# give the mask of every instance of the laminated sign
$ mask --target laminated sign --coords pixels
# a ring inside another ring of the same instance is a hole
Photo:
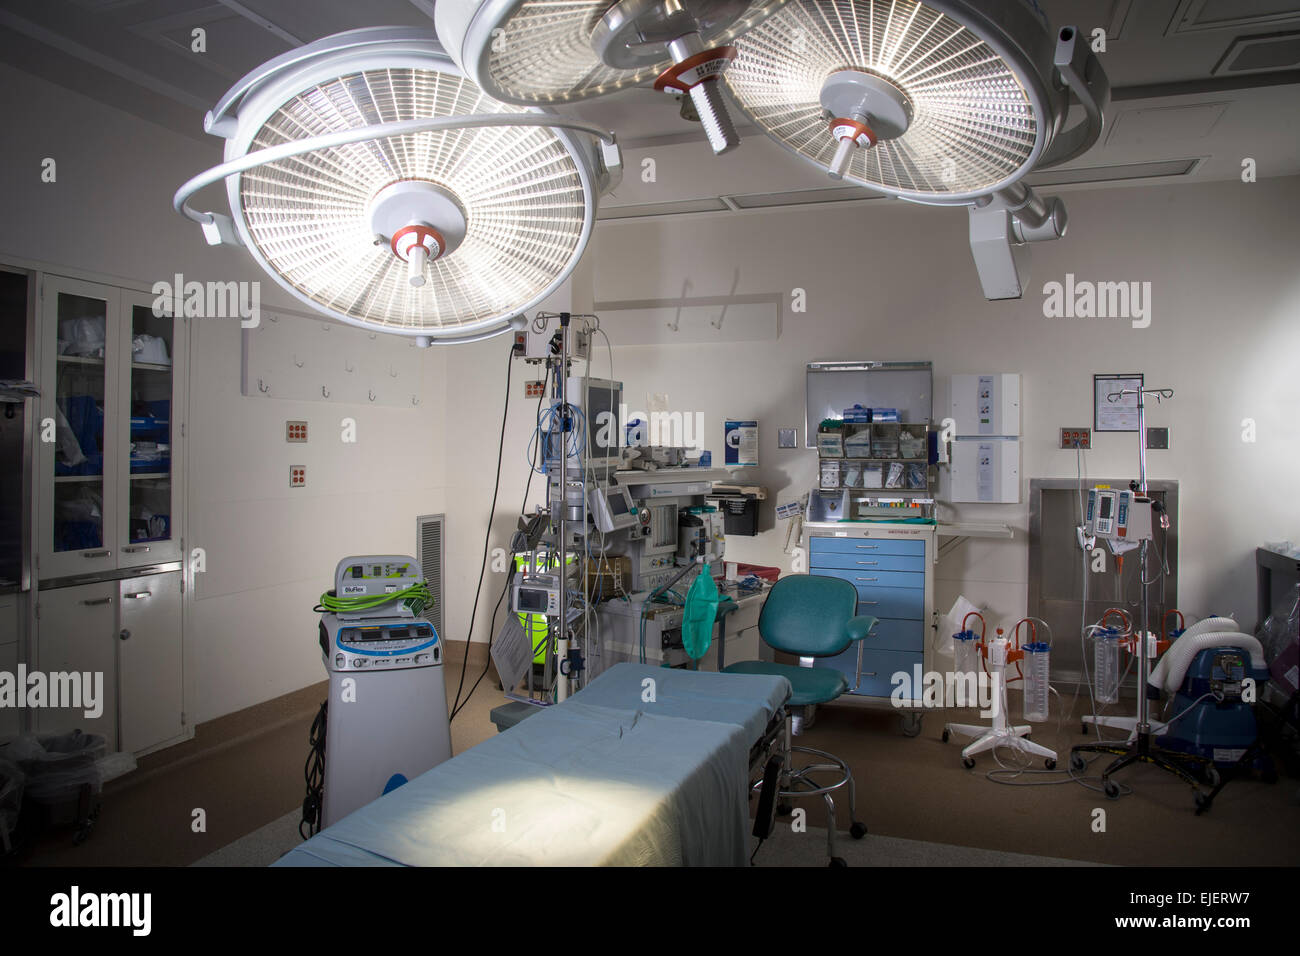
[[[730,421],[725,422],[725,464],[729,466],[756,466],[758,462],[758,423],[754,421]]]

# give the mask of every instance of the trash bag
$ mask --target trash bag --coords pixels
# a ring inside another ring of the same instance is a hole
[[[88,784],[95,794],[102,789],[102,775],[97,763],[106,755],[106,741],[103,736],[74,731],[66,734],[37,736],[30,734],[22,735],[0,751],[0,758],[16,763],[26,776],[25,796],[36,803],[57,804],[76,799],[82,787]]]
[[[707,652],[711,642],[717,610],[721,597],[713,580],[709,567],[706,562],[688,591],[683,614],[682,635],[683,646],[692,660],[700,660]]]

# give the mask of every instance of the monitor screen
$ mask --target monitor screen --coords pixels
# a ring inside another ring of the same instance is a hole
[[[622,383],[593,379],[582,379],[583,389],[581,394],[582,408],[587,424],[586,458],[599,460],[618,457],[621,441],[619,414],[622,395]]]
[[[623,492],[615,491],[611,491],[607,498],[609,505],[611,515],[618,516],[623,515],[628,513],[628,500]]]

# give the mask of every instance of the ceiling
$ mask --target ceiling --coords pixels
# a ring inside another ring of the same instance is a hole
[[[1236,178],[1244,157],[1255,158],[1260,177],[1300,173],[1300,138],[1294,134],[1300,99],[1300,3],[1295,0],[1037,0],[1054,25],[1074,24],[1087,34],[1104,29],[1107,49],[1101,57],[1113,89],[1103,139],[1068,168],[1082,172],[1042,171],[1036,175],[1042,185],[1115,183]],[[379,25],[431,26],[434,0],[59,0],[0,0],[0,61],[180,133],[217,144],[202,133],[202,116],[235,80],[264,61],[295,46],[350,28]],[[564,109],[617,131],[630,158],[645,153],[688,161],[697,174],[651,188],[630,176],[602,210],[602,218],[692,211],[672,204],[694,204],[721,211],[767,205],[871,198],[865,190],[837,186],[817,170],[796,161],[752,129],[741,127],[743,147],[722,158],[711,157],[698,125],[681,118],[675,97],[645,89],[634,89]],[[191,30],[206,30],[206,52],[191,52]],[[783,194],[813,189],[802,197]]]

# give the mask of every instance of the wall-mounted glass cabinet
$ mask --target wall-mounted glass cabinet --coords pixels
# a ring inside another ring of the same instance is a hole
[[[178,478],[180,427],[184,394],[185,324],[168,314],[155,314],[152,295],[49,275],[43,279],[41,328],[42,358],[39,460],[39,568],[44,581],[180,560],[180,482]]]

